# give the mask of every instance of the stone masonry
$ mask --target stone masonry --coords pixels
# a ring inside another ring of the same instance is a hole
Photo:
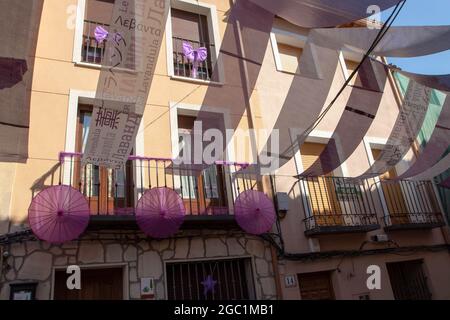
[[[276,293],[270,245],[259,238],[239,232],[227,231],[185,231],[174,238],[163,240],[151,240],[138,233],[112,232],[90,233],[84,236],[80,240],[60,245],[52,245],[39,241],[31,241],[11,245],[8,249],[11,254],[6,262],[10,267],[3,275],[0,283],[0,299],[9,299],[9,283],[32,282],[38,282],[37,299],[44,300],[51,299],[53,285],[52,281],[54,269],[67,267],[69,265],[78,265],[82,268],[92,266],[97,267],[119,265],[127,268],[129,284],[129,299],[140,299],[140,278],[154,277],[156,288],[156,299],[166,299],[164,276],[164,262],[173,261],[206,260],[228,258],[252,257],[256,295],[257,299],[276,299]]]

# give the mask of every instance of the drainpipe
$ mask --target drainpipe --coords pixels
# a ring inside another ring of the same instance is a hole
[[[274,273],[275,282],[277,297],[278,300],[283,300],[283,295],[282,291],[280,275],[279,271],[278,258],[277,253],[273,245],[270,246],[271,251],[272,261],[272,266]]]

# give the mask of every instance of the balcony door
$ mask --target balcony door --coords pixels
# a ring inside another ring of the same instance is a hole
[[[311,212],[314,217],[315,223],[319,226],[343,225],[344,221],[342,215],[342,211],[337,197],[336,186],[333,180],[332,173],[326,176],[308,179],[307,183],[308,193],[310,200]],[[326,144],[310,143],[306,143],[302,145],[301,150],[302,164],[305,169],[309,168],[319,157],[325,148]]]
[[[179,188],[188,214],[205,214],[209,215],[222,214],[228,214],[227,196],[225,184],[225,168],[221,165],[212,165],[200,172],[196,171],[187,171],[181,172],[181,176],[179,180]],[[190,148],[186,148],[184,139],[191,136],[196,118],[192,116],[178,115],[178,133],[180,145],[184,146],[182,152],[190,152]]]
[[[388,207],[390,220],[392,225],[401,224],[405,224],[409,223],[408,210],[405,198],[402,189],[401,185],[398,183],[391,184],[382,184],[382,188],[386,203],[387,207]],[[394,179],[398,177],[395,167],[391,169],[391,170],[387,172],[380,176],[380,180],[385,180]],[[377,149],[372,149],[372,152],[374,159],[378,159],[382,151]]]
[[[74,187],[80,190],[86,196],[91,210],[91,214],[105,215],[120,214],[132,214],[134,206],[133,168],[131,160],[127,162],[124,169],[114,170],[89,164],[84,166],[81,165],[80,161],[75,162],[75,172]],[[92,106],[86,105],[80,105],[78,114],[76,144],[77,152],[83,153],[86,145],[90,126],[92,119]]]

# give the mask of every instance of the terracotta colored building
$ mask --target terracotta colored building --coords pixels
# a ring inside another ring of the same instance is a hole
[[[259,184],[252,175],[238,174],[240,165],[253,161],[252,155],[238,153],[231,145],[227,151],[230,160],[205,169],[197,177],[185,176],[182,171],[167,170],[178,153],[180,134],[191,132],[209,85],[224,86],[223,79],[211,79],[212,69],[218,56],[230,6],[229,0],[172,0],[164,38],[145,112],[130,159],[124,170],[113,170],[80,163],[90,125],[95,119],[92,110],[104,49],[93,37],[96,26],[108,27],[114,0],[47,0],[43,3],[37,35],[29,104],[29,129],[26,160],[0,162],[0,243],[2,250],[0,298],[7,299],[15,293],[28,290],[38,299],[263,299],[450,299],[448,228],[443,212],[442,202],[432,181],[384,183],[383,179],[401,174],[409,164],[406,159],[383,177],[366,180],[350,185],[342,177],[357,176],[368,168],[386,142],[398,114],[402,95],[397,78],[391,73],[385,87],[380,109],[366,136],[349,159],[331,175],[298,180],[294,177],[316,160],[329,140],[345,106],[345,100],[341,99],[308,138],[295,157],[272,175],[265,176]],[[251,94],[248,111],[243,114],[235,113],[235,106],[207,105],[208,112],[220,114],[225,122],[236,123],[238,129],[273,129],[297,72],[309,31],[276,17],[255,89]],[[71,185],[86,196],[91,213],[89,228],[79,239],[58,246],[39,241],[30,233],[27,222],[28,209],[34,196],[47,187],[60,184]],[[186,208],[186,218],[181,230],[173,237],[162,240],[148,239],[136,226],[134,210],[139,199],[146,190],[164,186],[174,189],[181,197]],[[243,190],[261,190],[272,200],[277,210],[277,222],[268,236],[251,236],[239,228],[234,217],[233,203]],[[182,41],[207,48],[210,55],[200,66],[198,79],[191,78],[191,66],[182,55]],[[358,64],[360,57],[341,51],[335,78],[346,79]],[[68,291],[66,268],[71,265],[81,266],[82,290]],[[368,266],[380,266],[381,289],[371,290],[366,286]],[[202,283],[210,273],[217,282],[215,290],[204,295]],[[328,103],[340,88],[335,81],[327,98]]]

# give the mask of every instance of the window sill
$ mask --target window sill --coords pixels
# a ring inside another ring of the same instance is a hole
[[[197,84],[210,85],[218,86],[222,86],[225,84],[222,82],[218,82],[214,81],[197,79],[186,77],[171,75],[170,78],[172,80],[188,82]]]
[[[102,67],[102,65],[101,64],[87,63],[88,62],[75,61],[75,66],[79,67],[83,67],[88,68],[100,70]]]
[[[289,75],[296,76],[300,76],[300,73],[296,72],[293,72],[280,69],[277,68],[277,72],[278,72]]]

